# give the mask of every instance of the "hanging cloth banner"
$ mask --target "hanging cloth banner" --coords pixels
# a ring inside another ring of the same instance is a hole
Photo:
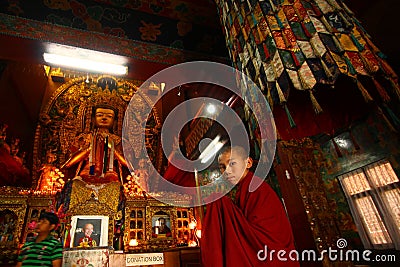
[[[297,41],[297,43],[303,53],[306,57],[307,58],[316,58],[316,56],[312,47],[310,43],[311,42],[303,41]]]
[[[310,68],[306,62],[305,62],[298,71],[300,80],[302,84],[303,89],[306,90],[312,89],[316,84],[317,82]]]
[[[316,89],[316,84],[334,84],[340,73],[357,80],[354,86],[358,87],[366,100],[372,99],[367,91],[358,79],[358,75],[376,77],[373,83],[382,98],[388,101],[387,95],[392,97],[391,92],[400,95],[400,91],[397,80],[397,76],[385,60],[383,55],[373,43],[352,12],[345,6],[341,0],[301,0],[235,1],[230,4],[226,1],[216,0],[217,5],[221,9],[220,14],[226,14],[227,18],[223,19],[226,37],[234,47],[240,43],[240,47],[231,48],[231,55],[237,55],[232,60],[238,69],[249,74],[251,79],[257,81],[260,76],[263,87],[269,100],[273,99],[274,103],[281,103],[284,95],[285,101],[289,101],[288,94],[291,87],[300,90],[307,90]],[[321,110],[316,100],[318,96],[316,92],[308,91],[315,110]],[[241,24],[232,31],[230,25],[233,18],[233,25]],[[387,84],[392,86],[394,90],[387,92]],[[278,81],[280,90],[276,90],[274,86]],[[386,77],[388,83],[384,83]]]
[[[322,13],[327,14],[334,11],[334,10],[331,5],[324,0],[315,0],[316,3],[322,12]]]
[[[317,32],[328,33],[328,32],[325,27],[323,23],[320,23],[322,22],[313,16],[310,16],[310,20],[312,24],[316,31]]]
[[[291,70],[287,70],[287,72],[292,82],[294,87],[299,90],[303,90],[301,83],[299,79],[297,71]]]
[[[368,75],[368,74],[363,63],[363,62],[360,57],[359,53],[347,51],[349,52],[346,53],[351,62],[355,69],[358,74],[364,75]]]

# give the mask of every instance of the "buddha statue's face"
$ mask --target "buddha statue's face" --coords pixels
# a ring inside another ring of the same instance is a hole
[[[115,112],[111,109],[103,108],[97,108],[95,114],[95,116],[96,126],[100,128],[106,128],[111,129],[113,125],[115,116]]]

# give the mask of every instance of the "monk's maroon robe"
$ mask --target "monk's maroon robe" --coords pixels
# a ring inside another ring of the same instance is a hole
[[[274,266],[283,266],[288,267],[299,266],[298,262],[289,260],[289,252],[294,249],[294,242],[291,227],[282,204],[276,194],[268,184],[264,182],[255,191],[250,193],[248,189],[251,181],[253,177],[253,173],[249,172],[244,179],[239,182],[236,194],[235,203],[229,197],[225,196],[207,205],[206,212],[203,223],[201,243],[201,255],[203,267],[221,267]],[[277,254],[278,250],[284,250],[280,255],[281,260],[278,259]],[[275,251],[270,258],[269,254],[273,250]],[[256,176],[255,179],[261,179]],[[283,261],[286,257],[287,261]]]

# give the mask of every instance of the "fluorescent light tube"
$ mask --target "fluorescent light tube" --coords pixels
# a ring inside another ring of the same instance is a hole
[[[222,148],[225,143],[224,141],[219,141],[221,136],[217,135],[203,151],[200,155],[199,158],[203,164],[207,162]]]
[[[45,50],[43,56],[45,61],[57,67],[63,67],[90,72],[94,72],[102,74],[109,74],[122,75],[127,74],[128,70],[126,66],[128,61],[126,57],[109,53],[76,47],[52,43],[45,43]]]
[[[208,145],[202,152],[200,155],[198,159],[202,159],[207,155],[209,154],[211,150],[218,142],[220,138],[220,137],[218,134]]]
[[[224,142],[218,142],[212,149],[209,153],[204,156],[202,160],[201,158],[201,163],[203,163],[203,164],[207,162],[222,148],[224,144]]]
[[[108,63],[86,59],[72,57],[61,55],[45,53],[43,55],[45,61],[50,64],[54,64],[58,66],[68,67],[74,69],[84,70],[92,72],[104,73],[111,74],[119,75],[123,75],[127,74],[128,68],[124,66],[116,64]]]

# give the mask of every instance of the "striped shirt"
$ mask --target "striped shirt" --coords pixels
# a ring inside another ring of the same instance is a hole
[[[18,257],[18,262],[22,262],[22,266],[28,266],[26,267],[35,266],[53,266],[51,262],[58,259],[62,259],[62,246],[60,242],[52,236],[50,234],[47,238],[40,242],[36,243],[36,238],[31,239],[24,244]]]

